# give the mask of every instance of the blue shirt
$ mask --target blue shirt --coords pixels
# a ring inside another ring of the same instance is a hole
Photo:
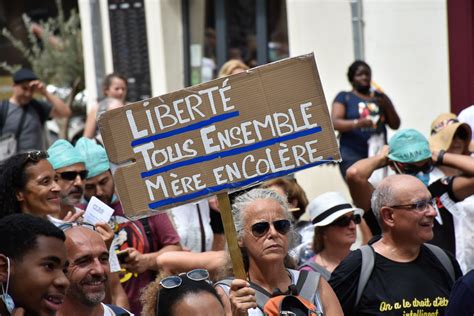
[[[377,134],[382,134],[386,135],[385,117],[381,108],[378,104],[378,98],[372,98],[367,100],[363,99],[351,92],[340,92],[336,97],[334,101],[342,104],[345,108],[345,114],[344,119],[352,120],[356,119],[369,118],[374,122],[374,126],[367,128],[356,128],[347,132],[340,133],[340,147],[348,147],[360,153],[363,157],[367,157],[368,150],[368,146],[367,142],[372,135]]]

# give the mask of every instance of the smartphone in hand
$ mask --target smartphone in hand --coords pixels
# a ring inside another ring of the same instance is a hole
[[[118,260],[121,264],[126,262],[127,257],[128,259],[129,254],[127,250],[125,250],[117,252],[117,256]]]

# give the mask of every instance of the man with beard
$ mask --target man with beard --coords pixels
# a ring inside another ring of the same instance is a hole
[[[57,182],[60,187],[60,205],[61,209],[59,218],[49,218],[55,225],[59,226],[67,221],[76,221],[84,212],[75,206],[80,204],[84,191],[85,180],[88,174],[85,164],[85,161],[80,152],[66,140],[57,140],[48,150],[49,157],[48,159],[59,178]],[[116,304],[125,307],[129,306],[127,297],[119,281],[117,272],[121,269],[117,268],[112,270],[112,274],[110,280],[110,300]],[[107,223],[96,223],[95,228],[110,248],[114,235],[113,231]],[[115,263],[114,266],[118,266],[118,260],[114,253],[111,257],[111,263]]]
[[[167,213],[162,213],[138,220],[131,221],[126,218],[119,199],[115,194],[115,188],[108,158],[105,149],[92,140],[83,137],[77,141],[76,147],[83,156],[85,160],[86,167],[89,172],[86,180],[84,197],[88,202],[94,195],[115,210],[112,219],[115,223],[116,238],[115,242],[116,250],[121,251],[122,257],[121,266],[124,270],[122,274],[121,282],[129,299],[131,311],[135,314],[141,313],[140,291],[155,279],[155,275],[158,268],[157,257],[164,252],[181,250],[180,239]]]
[[[59,316],[89,315],[93,316],[100,315],[131,315],[131,313],[122,308],[112,305],[107,305],[102,303],[106,295],[107,281],[110,275],[109,262],[109,254],[106,246],[100,235],[93,230],[93,226],[89,226],[85,224],[79,225],[72,223],[66,223],[60,226],[64,230],[66,237],[65,243],[69,265],[67,274],[70,284],[66,297],[62,306],[58,313]]]
[[[60,139],[53,143],[48,150],[49,159],[48,160],[55,170],[58,177],[58,184],[61,188],[60,195],[60,200],[61,210],[59,219],[69,218],[78,212],[82,213],[82,210],[75,207],[77,205],[81,202],[81,199],[84,192],[84,182],[88,173],[85,166],[85,162],[79,151],[72,146],[68,141]]]

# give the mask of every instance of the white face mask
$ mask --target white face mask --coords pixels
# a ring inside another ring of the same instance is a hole
[[[12,298],[8,293],[10,277],[10,260],[7,256],[7,277],[6,285],[5,289],[2,282],[1,287],[1,292],[2,290],[1,298],[5,305],[7,310],[11,315],[15,306],[14,302]]]

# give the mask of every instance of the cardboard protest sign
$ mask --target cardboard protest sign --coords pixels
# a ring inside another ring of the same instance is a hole
[[[166,209],[211,195],[287,174],[327,162],[341,159],[313,54],[309,54],[280,61],[252,69],[248,71],[128,105],[122,108],[105,112],[100,118],[99,125],[110,161],[116,164],[124,164],[116,170],[114,175],[116,186],[126,214],[130,216],[145,215],[151,209]]]

